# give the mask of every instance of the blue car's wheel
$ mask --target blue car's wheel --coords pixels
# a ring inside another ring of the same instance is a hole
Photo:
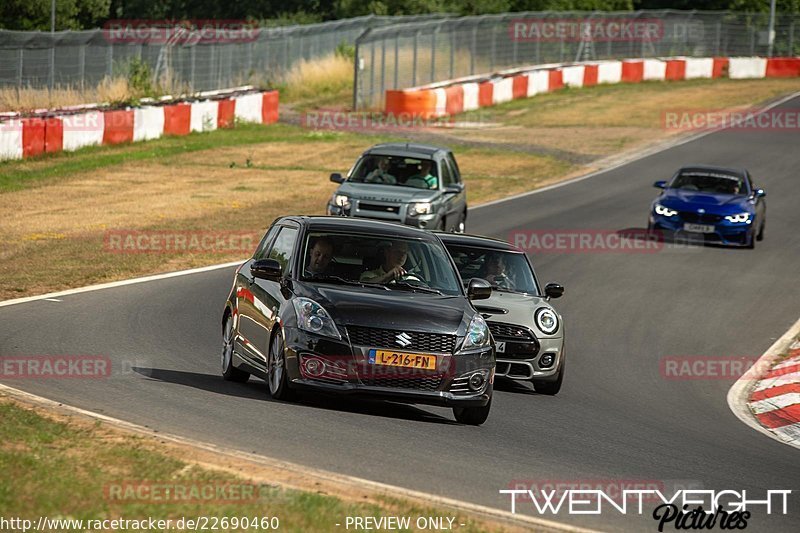
[[[762,221],[761,225],[760,223],[759,231],[756,237],[756,240],[761,241],[764,239],[765,225],[765,221]]]

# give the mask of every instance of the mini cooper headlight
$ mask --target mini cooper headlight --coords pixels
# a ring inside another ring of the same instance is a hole
[[[740,214],[724,216],[726,220],[732,223],[742,223],[749,222],[750,218],[750,213],[740,213]]]
[[[335,194],[333,198],[333,205],[344,208],[350,208],[350,199],[347,195]]]
[[[422,202],[420,203],[414,203],[410,205],[408,213],[411,216],[415,216],[432,213],[432,204],[429,202]]]
[[[463,350],[488,346],[490,342],[490,333],[487,325],[484,319],[480,314],[476,314],[472,319],[467,330],[467,333],[462,348]]]
[[[676,215],[678,211],[667,208],[660,204],[655,204],[654,210],[656,214],[664,216],[669,217]]]
[[[300,297],[292,300],[297,314],[298,327],[302,330],[321,335],[341,339],[341,336],[334,322],[326,310],[318,303],[310,299]]]
[[[557,330],[559,325],[557,316],[553,310],[545,307],[538,309],[535,313],[535,322],[538,328],[544,333],[548,335],[554,334]]]

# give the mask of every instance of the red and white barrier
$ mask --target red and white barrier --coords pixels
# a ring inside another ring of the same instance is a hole
[[[267,91],[242,94],[218,94],[218,98],[193,102],[182,102],[112,110],[86,106],[78,110],[73,109],[30,117],[6,114],[0,117],[0,160],[19,159],[62,150],[71,151],[94,145],[108,145],[157,139],[165,135],[185,135],[191,132],[211,131],[221,128],[232,127],[236,120],[266,124],[278,121],[278,91]],[[442,106],[447,101],[443,97]]]
[[[720,57],[695,58],[681,57],[599,61],[567,64],[540,65],[492,75],[483,80],[476,77],[403,90],[391,90],[386,92],[385,111],[390,114],[409,114],[426,118],[446,116],[557,90],[563,87],[581,88],[599,84],[636,83],[644,81],[672,81],[729,77],[735,79],[769,78],[774,77],[800,77],[800,58]]]

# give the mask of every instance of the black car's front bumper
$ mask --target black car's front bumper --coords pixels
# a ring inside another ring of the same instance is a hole
[[[436,370],[422,370],[369,364],[369,351],[374,348],[406,353],[410,351],[379,346],[351,346],[347,339],[339,340],[321,337],[295,328],[285,328],[286,360],[286,370],[292,388],[309,389],[329,393],[373,398],[401,402],[456,407],[474,407],[485,406],[491,398],[493,388],[495,361],[492,345],[475,352],[453,354],[435,353],[437,361]],[[483,382],[480,387],[472,388],[469,383],[471,377],[480,373]]]

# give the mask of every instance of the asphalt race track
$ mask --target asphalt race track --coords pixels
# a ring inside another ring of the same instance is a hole
[[[515,482],[649,482],[717,490],[747,490],[754,499],[769,489],[793,489],[787,516],[756,511],[747,524],[750,531],[795,531],[800,519],[800,451],[763,436],[741,423],[730,411],[725,398],[733,380],[669,380],[661,376],[659,360],[669,356],[758,357],[800,316],[800,186],[798,182],[800,131],[722,131],[576,183],[470,211],[468,232],[507,238],[514,229],[619,230],[644,227],[655,179],[668,179],[681,164],[700,163],[747,167],[767,194],[768,220],[765,239],[753,250],[690,246],[667,247],[656,253],[548,253],[534,257],[540,282],[557,281],[566,285],[566,295],[555,303],[567,319],[567,370],[564,388],[557,397],[540,396],[527,387],[499,384],[489,421],[480,428],[457,425],[445,409],[305,397],[298,405],[268,400],[264,383],[253,379],[246,385],[226,383],[219,377],[220,322],[223,303],[232,281],[232,268],[67,296],[61,302],[37,301],[0,308],[0,355],[65,354],[108,355],[114,363],[112,378],[92,380],[4,380],[8,385],[55,400],[168,432],[350,475],[509,510],[509,497],[497,493]],[[543,516],[581,526],[634,531],[657,531],[651,516],[624,515],[609,509],[599,516]],[[781,106],[800,108],[800,97]],[[530,503],[518,508],[532,514]]]

